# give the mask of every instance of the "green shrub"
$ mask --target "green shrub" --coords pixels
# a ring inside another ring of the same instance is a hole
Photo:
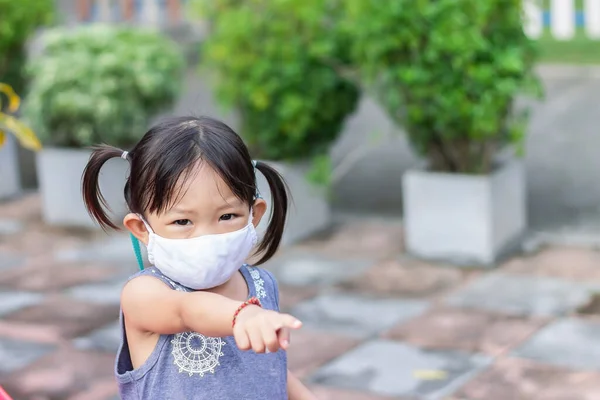
[[[29,70],[32,80],[24,109],[25,116],[45,143],[52,146],[81,147],[103,142],[126,147],[136,142],[147,128],[150,119],[164,109],[172,105],[180,92],[183,74],[184,58],[178,46],[158,33],[134,28],[99,25],[89,25],[74,30],[58,29],[47,32],[43,38],[44,49],[42,55],[32,61]]]
[[[352,37],[353,61],[371,90],[396,123],[406,129],[411,144],[417,152],[428,160],[430,169],[458,173],[487,173],[494,169],[494,157],[507,144],[522,149],[526,117],[514,111],[513,102],[519,93],[538,93],[539,86],[533,72],[536,50],[533,43],[524,35],[522,27],[521,0],[397,0],[393,1],[353,0],[339,2],[344,9],[343,28]]]
[[[216,92],[223,104],[240,112],[242,123],[241,133],[256,157],[273,160],[298,160],[324,154],[339,134],[347,116],[355,110],[359,97],[359,90],[354,84],[339,76],[325,61],[330,58],[349,61],[349,45],[343,36],[331,34],[329,26],[338,16],[336,9],[330,7],[329,0],[196,0],[197,5],[211,23],[211,32],[203,48],[203,62],[216,74]]]
[[[23,71],[26,55],[26,43],[37,28],[51,22],[54,12],[54,0],[0,0],[0,81],[11,86],[18,93],[23,92],[25,85]]]

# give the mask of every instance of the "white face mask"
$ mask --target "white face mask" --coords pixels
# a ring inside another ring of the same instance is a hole
[[[247,226],[231,233],[206,235],[187,239],[172,239],[164,238],[155,234],[148,224],[142,219],[149,232],[149,241],[147,246],[148,260],[170,279],[192,289],[199,290],[208,289],[221,285],[229,280],[233,275],[242,266],[257,242],[257,235],[252,220],[252,212]]]

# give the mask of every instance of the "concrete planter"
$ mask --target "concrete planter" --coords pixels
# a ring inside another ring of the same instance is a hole
[[[90,155],[90,150],[48,148],[39,152],[37,158],[37,171],[42,201],[42,209],[44,221],[50,225],[92,228],[97,226],[90,217],[84,206],[81,191],[81,178]],[[109,160],[104,166],[100,174],[100,189],[112,211],[113,219],[118,222],[127,212],[123,191],[129,167],[129,163],[119,158]]]
[[[319,187],[307,180],[306,175],[309,168],[307,164],[299,163],[283,163],[266,161],[282,175],[290,188],[292,199],[288,213],[286,227],[282,241],[282,245],[288,245],[299,241],[329,227],[331,223],[330,205],[326,188]],[[266,180],[262,174],[257,171],[258,187],[263,198],[267,201],[268,209],[258,228],[259,235],[265,232],[271,211],[271,194]]]
[[[406,244],[408,252],[422,258],[442,260],[461,265],[491,265],[519,245],[527,226],[525,178],[522,164],[515,160],[511,160],[489,176],[478,176],[429,172],[416,170],[407,171],[403,177],[403,192]]]
[[[5,199],[10,198],[19,194],[21,190],[19,161],[18,152],[18,145],[16,140],[12,135],[8,134],[6,136],[6,141],[0,150],[0,199]]]

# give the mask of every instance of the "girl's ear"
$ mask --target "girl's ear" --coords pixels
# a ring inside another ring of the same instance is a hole
[[[257,198],[259,199],[256,199],[253,205],[253,218],[252,222],[255,227],[257,227],[265,213],[267,208],[267,204],[265,200],[261,198]]]
[[[148,244],[149,238],[149,234],[144,223],[138,215],[133,213],[128,213],[124,218],[123,223],[126,228],[140,241],[146,245]]]

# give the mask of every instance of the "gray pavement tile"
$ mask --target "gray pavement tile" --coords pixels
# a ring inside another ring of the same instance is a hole
[[[18,235],[20,233],[25,229],[25,225],[23,222],[16,219],[8,218],[0,218],[0,236]]]
[[[66,262],[94,262],[118,267],[124,271],[130,271],[132,275],[137,269],[137,262],[129,235],[126,235],[122,234],[116,234],[94,242],[84,247],[65,249],[60,250],[54,253],[55,260]]]
[[[107,281],[76,286],[72,287],[65,291],[66,295],[72,298],[96,304],[102,304],[113,305],[120,304],[120,300],[121,292],[126,282],[129,275],[120,275]]]
[[[577,369],[593,369],[600,370],[600,322],[571,318],[558,320],[547,326],[514,351],[517,356],[555,365]]]
[[[83,337],[77,338],[73,340],[75,347],[81,350],[96,350],[116,353],[120,344],[121,334],[120,321],[116,321],[94,331],[88,335]]]
[[[575,400],[594,400],[600,398],[600,372],[592,371],[572,370],[521,358],[509,357],[502,357],[483,373],[463,386],[459,392],[453,395],[452,400]]]
[[[416,300],[388,299],[377,298],[353,294],[333,293],[319,296],[299,304],[292,309],[291,314],[298,318],[308,327],[321,331],[328,331],[342,334],[358,338],[365,338],[378,333],[402,322],[423,314],[428,307],[428,302]]]
[[[24,263],[26,258],[23,256],[21,256],[0,251],[0,270],[2,270],[12,268]]]
[[[43,294],[20,291],[0,291],[0,317],[7,315],[15,311],[34,305],[39,304],[44,298]]]
[[[21,221],[14,219],[4,218],[0,218],[0,236],[16,235],[22,232],[25,228],[25,224]]]
[[[375,260],[356,258],[336,258],[314,252],[289,250],[283,253],[279,256],[266,264],[266,267],[274,273],[280,283],[300,286],[315,285],[332,285],[361,274],[374,264]]]
[[[39,358],[49,353],[54,348],[51,345],[31,342],[22,341],[0,337],[0,373],[7,374],[18,370],[25,367]]]
[[[545,317],[566,315],[589,301],[591,293],[600,290],[600,286],[571,282],[548,277],[515,275],[496,273],[484,276],[472,282],[469,286],[451,295],[446,301],[451,306],[470,308],[501,312],[512,315],[535,316]]]
[[[422,399],[442,399],[452,394],[491,363],[491,358],[481,355],[455,351],[427,351],[402,343],[383,340],[376,340],[364,344],[327,364],[316,372],[310,380],[314,383],[354,390],[367,391],[381,395],[394,396],[403,396]]]

